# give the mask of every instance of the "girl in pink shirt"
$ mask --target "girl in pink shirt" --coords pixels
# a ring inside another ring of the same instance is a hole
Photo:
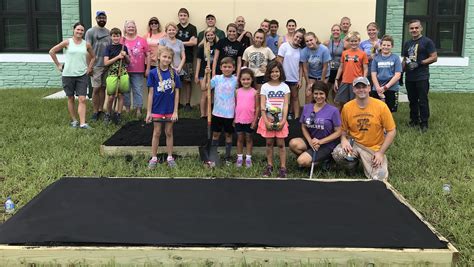
[[[258,115],[257,97],[258,97],[257,91],[255,88],[255,79],[253,71],[247,67],[240,72],[239,81],[239,87],[236,92],[236,97],[235,120],[234,118],[235,125],[235,129],[237,133],[237,156],[236,167],[242,167],[243,163],[243,150],[244,138],[246,143],[246,155],[245,164],[248,169],[252,166],[252,162],[251,158],[253,145],[253,133],[255,129]]]

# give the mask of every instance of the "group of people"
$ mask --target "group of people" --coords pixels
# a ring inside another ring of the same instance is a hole
[[[394,42],[391,36],[378,37],[378,26],[374,21],[367,25],[368,40],[361,42],[360,33],[350,30],[350,19],[346,17],[332,26],[329,40],[322,43],[315,33],[298,28],[293,18],[286,22],[287,34],[278,36],[279,23],[275,20],[264,20],[253,34],[245,29],[245,19],[241,16],[226,26],[226,33],[217,28],[215,15],[206,16],[207,28],[198,34],[195,26],[189,23],[189,11],[182,7],[178,12],[179,23],[167,23],[163,32],[158,18],[152,17],[149,21],[147,33],[142,37],[138,36],[135,21],[125,21],[123,38],[119,28],[105,29],[107,17],[104,11],[96,11],[97,25],[87,31],[83,40],[85,28],[80,22],[74,25],[73,36],[50,49],[50,54],[57,67],[62,73],[64,89],[68,98],[68,109],[72,119],[71,126],[87,129],[91,128],[85,121],[85,99],[87,84],[87,74],[91,76],[93,91],[93,120],[98,120],[104,112],[104,121],[120,123],[122,109],[131,110],[130,90],[133,96],[133,108],[139,117],[142,112],[142,89],[145,76],[147,81],[148,93],[146,121],[154,123],[151,160],[147,163],[151,170],[158,165],[157,153],[163,124],[165,129],[168,167],[177,166],[172,154],[173,146],[173,125],[178,119],[179,97],[181,89],[185,95],[184,109],[190,109],[192,80],[201,87],[200,111],[203,118],[208,117],[207,88],[209,84],[213,91],[213,105],[211,121],[212,137],[211,149],[217,151],[221,131],[225,132],[225,156],[227,162],[231,162],[232,135],[236,132],[238,137],[236,167],[252,167],[252,136],[255,131],[266,139],[267,164],[262,175],[267,178],[273,174],[273,146],[278,146],[280,158],[279,178],[287,176],[285,139],[288,135],[288,120],[300,120],[303,137],[290,140],[290,150],[296,153],[299,166],[308,166],[315,162],[319,164],[332,159],[349,169],[353,169],[360,158],[367,178],[386,179],[388,175],[386,151],[395,137],[396,129],[391,112],[397,112],[399,81],[402,71],[406,71],[406,82],[410,106],[410,126],[420,126],[423,131],[427,130],[429,113],[428,100],[429,78],[428,65],[437,60],[435,45],[430,39],[421,35],[422,29],[420,21],[414,20],[408,24],[413,38],[404,44],[403,61],[391,52]],[[304,83],[306,105],[301,109],[298,94]],[[61,65],[55,54],[66,48],[66,63]],[[74,104],[74,95],[79,95],[78,122]],[[109,95],[109,103],[103,113],[105,93]],[[213,167],[216,163],[211,161],[206,165]],[[117,102],[119,107],[112,107],[112,102]],[[243,152],[244,142],[246,146],[245,159]],[[194,55],[195,46],[197,50],[196,61]]]

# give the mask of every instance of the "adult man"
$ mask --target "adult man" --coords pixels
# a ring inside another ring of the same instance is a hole
[[[105,82],[107,71],[107,69],[104,65],[104,57],[105,49],[111,42],[109,31],[105,26],[107,22],[107,17],[105,11],[96,11],[96,19],[97,25],[87,30],[85,36],[86,42],[90,44],[92,47],[96,56],[96,59],[91,78],[91,82],[93,89],[92,102],[93,100],[93,114],[91,120],[96,122],[100,117],[104,105],[105,97]]]
[[[404,59],[402,63],[404,69],[406,73],[405,84],[407,91],[409,101],[410,113],[410,120],[409,125],[413,127],[419,126],[422,132],[426,132],[428,128],[428,120],[430,115],[428,98],[429,86],[429,65],[437,61],[437,54],[435,45],[431,39],[430,39],[421,35],[423,29],[419,20],[413,20],[409,22],[409,31],[413,39],[406,41],[403,48],[403,53]]]
[[[237,33],[238,37],[237,40],[242,43],[243,50],[244,50],[251,45],[252,45],[252,33],[249,33],[251,32],[245,30],[245,20],[243,16],[238,16],[236,19],[235,23],[237,26]]]
[[[342,17],[340,22],[341,30],[340,38],[343,39],[348,35],[351,24],[351,22],[350,18],[346,17]]]
[[[209,13],[206,17],[206,24],[208,28],[213,28],[215,32],[216,35],[219,39],[220,40],[225,38],[225,32],[219,29],[215,26],[216,24],[216,19],[214,15],[210,14]],[[198,44],[200,44],[204,37],[204,32],[206,31],[202,30],[204,31],[199,32],[198,37]]]
[[[179,23],[178,26],[178,32],[176,38],[182,41],[185,48],[185,55],[186,59],[183,67],[184,75],[181,76],[181,82],[182,80],[185,102],[185,111],[190,111],[191,109],[190,103],[191,97],[191,82],[194,77],[193,63],[194,57],[194,48],[197,44],[197,30],[195,26],[189,23],[189,11],[185,8],[181,8],[178,12]]]
[[[384,154],[393,141],[396,134],[396,126],[390,111],[385,103],[375,98],[369,97],[370,89],[370,83],[366,77],[357,77],[353,82],[353,90],[356,98],[344,104],[341,115],[342,123],[342,128],[341,143],[333,150],[332,155],[336,162],[350,171],[355,169],[358,157],[362,161],[364,172],[367,178],[386,180],[388,177],[387,158]]]

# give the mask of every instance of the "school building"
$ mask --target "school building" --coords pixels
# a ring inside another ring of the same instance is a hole
[[[55,44],[72,35],[72,25],[80,20],[88,27],[95,25],[95,11],[104,10],[108,16],[107,28],[117,27],[122,28],[125,20],[134,19],[137,24],[139,35],[144,35],[149,17],[155,16],[159,18],[162,26],[171,21],[177,22],[177,10],[184,6],[190,11],[190,22],[200,30],[204,29],[206,14],[214,14],[217,19],[217,27],[223,29],[239,15],[245,16],[247,30],[254,32],[264,18],[275,19],[280,22],[279,35],[286,32],[285,23],[290,18],[296,19],[299,27],[315,32],[321,41],[328,40],[331,26],[345,16],[350,17],[352,22],[351,30],[358,30],[362,35],[362,39],[367,39],[366,26],[370,21],[376,21],[381,27],[380,35],[389,34],[395,38],[394,53],[400,54],[404,40],[410,39],[406,23],[413,18],[421,19],[424,29],[423,33],[434,41],[438,50],[438,62],[430,66],[432,90],[453,91],[474,91],[474,87],[471,83],[474,79],[474,1],[468,0],[361,0],[357,1],[341,0],[261,0],[257,1],[241,0],[203,0],[197,1],[175,0],[138,0],[134,1],[120,0],[0,0],[0,89],[9,88],[61,88],[60,76],[48,54],[48,50]],[[199,93],[194,93],[193,102],[197,102]]]

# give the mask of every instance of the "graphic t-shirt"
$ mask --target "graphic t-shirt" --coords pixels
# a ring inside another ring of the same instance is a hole
[[[216,46],[216,49],[219,50],[219,55],[217,64],[216,69],[216,74],[221,74],[220,65],[221,60],[225,57],[229,57],[233,58],[236,63],[239,56],[240,57],[241,57],[243,52],[242,45],[239,41],[231,41],[227,38],[221,40],[219,40]]]
[[[371,66],[371,72],[377,73],[377,79],[381,87],[388,83],[397,72],[402,73],[402,67],[400,57],[391,53],[389,56],[384,56],[380,54],[373,59]],[[389,88],[389,90],[394,91],[398,91],[399,87],[398,81]],[[371,90],[375,90],[374,86]]]
[[[364,70],[363,65],[368,63],[368,58],[366,54],[362,50],[358,49],[356,51],[349,49],[342,52],[341,61],[344,65],[343,66],[342,83],[347,83],[352,84],[353,80],[357,77],[364,76]]]
[[[125,45],[128,49],[130,58],[130,62],[127,68],[129,73],[145,73],[145,61],[147,52],[149,51],[147,41],[141,37],[137,36],[134,40],[125,39]]]
[[[290,90],[287,84],[283,83],[278,84],[280,85],[275,86],[268,84],[270,83],[266,83],[262,85],[260,94],[266,96],[266,101],[265,106],[267,110],[271,108],[279,108],[281,111],[278,115],[280,122],[282,119],[284,105],[285,95],[290,93]],[[272,117],[271,113],[267,112],[267,116],[271,118],[273,118]]]
[[[235,92],[238,84],[237,79],[234,74],[230,77],[226,77],[223,75],[215,75],[211,80],[211,86],[214,90],[214,107],[212,113],[212,115],[219,117],[226,118],[234,118],[235,106]]]
[[[189,23],[186,27],[184,27],[180,24],[176,25],[178,26],[178,31],[176,37],[178,39],[182,41],[182,42],[186,42],[188,41],[193,37],[197,38],[197,30],[195,26]],[[193,61],[193,56],[194,46],[186,46],[185,49],[186,61],[184,62],[188,63],[192,63]]]
[[[173,91],[170,69],[163,71],[158,67],[151,70],[149,75],[147,79],[147,87],[152,87],[153,95],[152,114],[172,114],[174,111],[175,92],[181,87],[181,82],[178,74],[174,70],[174,80],[175,86]],[[161,76],[161,82],[158,74],[159,69]]]
[[[185,51],[185,48],[182,41],[178,39],[175,39],[174,42],[172,41],[168,38],[164,38],[160,40],[160,45],[165,46],[170,48],[174,51],[173,62],[172,64],[174,68],[177,68],[181,62],[182,59],[181,56],[182,51]],[[182,73],[179,74],[182,75]]]
[[[128,48],[125,46],[121,44],[112,44],[108,46],[107,46],[105,50],[104,57],[108,57],[110,59],[109,60],[114,58],[119,55],[123,46],[123,48],[127,55],[128,55]],[[117,76],[120,64],[120,60],[118,60],[108,67],[108,75]],[[125,75],[127,73],[125,59],[123,59],[122,62],[121,75]]]
[[[292,47],[288,42],[281,44],[277,55],[283,57],[283,67],[285,74],[287,83],[288,82],[298,82],[299,80],[299,73],[300,53],[301,49]]]
[[[95,26],[87,30],[85,37],[87,43],[91,44],[94,51],[96,57],[95,66],[100,67],[104,66],[104,52],[107,45],[111,44],[110,31],[106,28],[102,28],[98,26]]]
[[[267,47],[271,49],[274,55],[277,56],[278,54],[278,42],[280,37],[277,33],[275,36],[267,35],[266,39],[266,43]]]
[[[201,59],[201,62],[199,72],[199,77],[204,77],[205,75],[205,69],[207,65],[207,58],[205,54],[205,50],[204,45],[202,46],[200,46],[198,50],[197,58]],[[214,57],[215,52],[216,44],[213,44],[210,48],[210,67],[212,68]]]
[[[253,88],[248,89],[240,88],[236,92],[236,98],[235,119],[235,123],[248,124],[252,123],[255,118],[255,113],[256,97],[257,91]]]
[[[244,50],[243,54],[242,59],[249,62],[248,67],[254,71],[255,77],[263,77],[265,74],[266,66],[269,62],[275,58],[275,56],[271,50],[267,47],[261,47],[257,48],[253,45]]]
[[[371,97],[369,99],[369,104],[364,108],[359,107],[355,99],[348,102],[343,106],[341,117],[342,119],[342,129],[355,139],[356,142],[374,151],[378,151],[383,143],[385,136],[384,131],[392,131],[396,127],[391,113],[386,103]]]
[[[329,62],[331,58],[329,51],[326,46],[320,44],[317,49],[310,49],[308,46],[301,50],[300,61],[304,63],[308,62],[309,77],[318,78],[322,78],[323,64]],[[329,65],[326,72],[325,77],[329,76],[330,72]]]
[[[314,103],[304,105],[300,119],[300,123],[306,127],[310,134],[311,138],[315,138],[320,139],[324,138],[330,135],[335,131],[335,127],[341,126],[341,119],[339,111],[337,108],[329,104],[327,104],[317,112],[314,112]],[[334,140],[328,144],[332,149],[336,146],[339,140]]]
[[[403,56],[408,59],[419,64],[418,67],[413,70],[406,69],[406,81],[414,81],[429,80],[429,65],[422,65],[421,61],[429,57],[430,54],[436,52],[436,48],[434,42],[430,39],[424,36],[422,36],[416,40],[410,40],[405,43],[403,49]]]

